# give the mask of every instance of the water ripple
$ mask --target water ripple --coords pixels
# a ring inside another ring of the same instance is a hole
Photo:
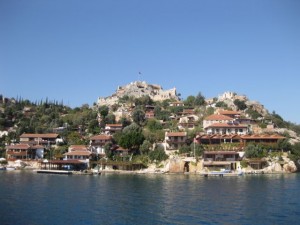
[[[299,174],[285,175],[258,176],[202,178],[196,175],[128,175],[106,174],[99,176],[71,176],[36,174],[32,172],[1,172],[0,177],[1,199],[0,203],[1,211],[1,224],[46,224],[79,224],[140,224],[144,225],[151,224],[173,224],[177,225],[186,224],[297,224],[300,206],[297,197],[300,193],[299,187],[300,183],[300,178]]]

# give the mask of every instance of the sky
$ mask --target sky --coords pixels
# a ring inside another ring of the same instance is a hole
[[[226,91],[232,91],[257,101],[264,105],[270,112],[274,111],[288,121],[300,124],[300,0],[294,0],[187,0],[87,0],[0,0],[0,94],[9,97],[21,97],[32,101],[49,99],[61,102],[72,107],[82,106],[84,104],[92,105],[100,97],[107,97],[114,93],[117,87],[139,80],[152,84],[160,84],[165,90],[175,87],[184,100],[188,95],[196,95],[200,92],[207,98],[216,97]]]

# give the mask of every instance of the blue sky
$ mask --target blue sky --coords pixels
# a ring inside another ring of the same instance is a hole
[[[296,0],[251,0],[247,1],[233,0],[150,0],[91,0],[87,1],[65,0],[0,0],[0,93],[8,97],[22,97],[33,101],[43,99],[63,101],[72,107],[79,106],[86,103],[92,105],[99,96],[105,97],[111,95],[117,87],[139,79],[138,73],[142,73],[140,79],[155,84],[160,84],[165,89],[176,87],[184,99],[189,95],[196,95],[199,91],[207,98],[215,97],[228,90],[247,95],[252,100],[256,100],[263,104],[270,112],[274,111],[288,121],[300,123],[300,1]]]

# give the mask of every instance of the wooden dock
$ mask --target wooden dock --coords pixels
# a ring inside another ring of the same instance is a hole
[[[244,174],[241,172],[228,172],[230,173],[226,172],[209,172],[205,173],[201,173],[199,174],[205,177],[209,177],[211,176],[218,177],[228,177],[241,176]]]
[[[74,173],[72,171],[62,170],[37,170],[37,173],[53,174],[56,174],[69,175]]]

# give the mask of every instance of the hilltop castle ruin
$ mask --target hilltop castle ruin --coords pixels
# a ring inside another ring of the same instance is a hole
[[[163,88],[159,85],[152,84],[148,84],[144,81],[134,81],[136,82],[131,82],[131,83],[124,86],[119,86],[114,94],[108,97],[99,97],[97,103],[97,105],[108,105],[108,106],[116,104],[120,98],[127,95],[127,96],[131,96],[137,98],[144,96],[149,96],[152,100],[157,101],[162,101],[168,99],[172,99],[179,100],[179,97],[177,96],[176,89],[175,87],[171,89],[167,90],[163,90]]]

